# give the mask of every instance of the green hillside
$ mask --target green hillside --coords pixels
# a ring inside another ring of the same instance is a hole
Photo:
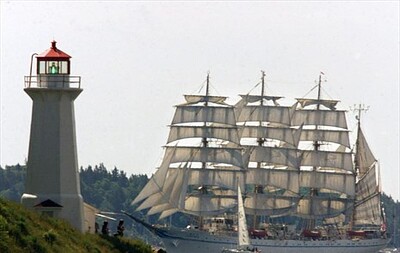
[[[92,252],[98,253],[103,252],[111,253],[124,252],[148,253],[152,252],[150,246],[145,244],[141,241],[124,238],[111,237],[89,234],[83,234],[75,230],[67,223],[63,221],[41,215],[37,213],[26,210],[20,205],[0,198],[0,252],[3,253],[26,253],[63,252],[65,253],[72,252],[76,253],[83,252],[87,253]]]

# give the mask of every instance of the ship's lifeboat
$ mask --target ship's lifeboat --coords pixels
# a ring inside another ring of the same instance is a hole
[[[267,236],[267,232],[264,230],[249,229],[249,233],[252,238],[260,238],[258,239],[265,238]]]
[[[365,238],[366,236],[366,231],[357,231],[349,230],[348,232],[347,230],[347,235],[351,238]]]
[[[320,231],[312,230],[303,230],[302,235],[302,236],[306,238],[318,239],[322,236],[321,235]]]

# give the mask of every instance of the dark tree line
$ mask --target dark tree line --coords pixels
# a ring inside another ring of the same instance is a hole
[[[124,171],[115,168],[111,171],[108,171],[104,165],[100,164],[93,167],[89,166],[86,168],[80,168],[81,193],[84,199],[84,201],[103,211],[118,212],[122,210],[133,211],[133,208],[130,204],[147,182],[148,180],[147,175],[131,175],[129,178]],[[22,193],[23,194],[25,186],[26,166],[17,164],[13,166],[6,166],[4,169],[0,167],[0,196],[19,203]]]
[[[118,212],[122,210],[133,211],[133,208],[130,204],[147,182],[148,180],[147,175],[132,175],[128,178],[125,172],[116,168],[109,172],[104,165],[101,164],[94,167],[90,166],[84,169],[80,169],[81,192],[86,202],[103,211]]]
[[[4,170],[1,166],[0,169],[0,196],[12,201],[19,202],[25,188],[25,184],[26,166],[18,164],[14,166],[6,166]]]

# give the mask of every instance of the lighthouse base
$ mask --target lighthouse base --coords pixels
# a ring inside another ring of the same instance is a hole
[[[48,216],[66,220],[68,222],[76,229],[81,232],[84,232],[84,213],[83,200],[81,195],[71,194],[54,195],[52,194],[41,194],[39,195],[24,193],[21,198],[21,203],[27,208]]]

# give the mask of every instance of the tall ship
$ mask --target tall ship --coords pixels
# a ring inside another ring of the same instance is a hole
[[[322,72],[318,84],[312,89],[318,92],[316,98],[299,98],[290,106],[280,105],[282,97],[265,93],[265,73],[262,73],[261,81],[257,84],[261,89],[260,93],[240,95],[240,100],[234,106],[227,103],[227,97],[211,95],[209,78],[207,74],[204,95],[185,95],[185,102],[176,106],[162,162],[147,184],[131,203],[138,206],[137,211],[146,211],[146,215],[158,215],[160,221],[176,213],[188,215],[193,222],[183,229],[170,226],[151,225],[131,214],[127,214],[161,238],[168,253],[220,253],[225,249],[238,246],[238,188],[242,189],[244,210],[248,223],[248,231],[252,246],[263,253],[322,253],[374,253],[385,247],[389,240],[386,235],[383,210],[380,199],[379,167],[361,129],[361,117],[362,107],[357,108],[357,140],[353,146],[350,141],[345,111],[336,109],[339,100],[323,99],[321,94]]]

